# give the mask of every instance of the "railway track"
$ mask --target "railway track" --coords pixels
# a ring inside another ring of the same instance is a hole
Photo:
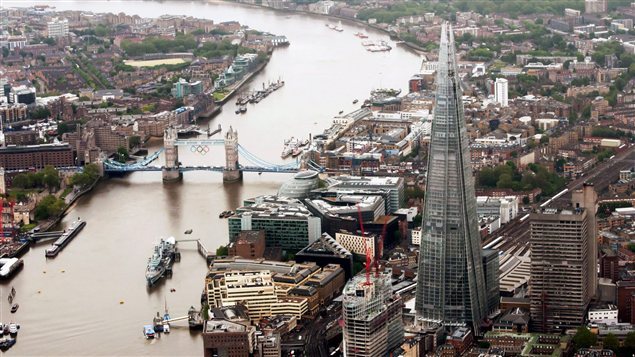
[[[619,171],[631,168],[635,166],[635,145],[609,159],[597,165],[589,172],[583,176],[568,183],[565,193],[553,200],[549,200],[547,205],[566,206],[570,201],[572,191],[581,187],[586,182],[593,183],[599,195],[608,189],[609,184],[616,181],[619,177]],[[530,227],[530,221],[528,218],[528,212],[522,212],[519,216],[502,227],[489,235],[483,240],[482,245],[489,248],[497,249],[504,252],[524,254],[529,249]],[[491,243],[502,237],[502,238],[492,246]]]

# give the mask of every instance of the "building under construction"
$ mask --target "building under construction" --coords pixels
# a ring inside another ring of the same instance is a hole
[[[376,274],[357,275],[347,283],[343,293],[343,304],[342,309],[344,324],[343,328],[344,340],[344,355],[349,357],[364,356],[383,356],[401,345],[404,337],[404,330],[402,320],[402,311],[403,303],[400,295],[393,295],[391,287],[391,270],[386,271]]]

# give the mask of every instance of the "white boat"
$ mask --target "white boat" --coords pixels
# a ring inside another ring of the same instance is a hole
[[[373,44],[366,47],[367,50],[371,52],[376,52],[389,51],[393,48],[384,41],[379,41],[377,42],[373,42]]]
[[[336,25],[333,29],[336,31],[341,32],[343,31],[343,29],[341,21],[339,21],[337,27]]]

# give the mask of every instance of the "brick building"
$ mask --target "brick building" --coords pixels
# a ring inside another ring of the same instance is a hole
[[[74,166],[75,162],[71,146],[67,144],[46,144],[42,145],[5,147],[0,148],[0,166],[7,170],[18,170],[41,169],[48,165],[56,167],[63,167]]]
[[[12,132],[4,132],[5,140],[5,145],[9,146],[10,145],[35,145],[37,142],[38,134],[34,131],[16,131]]]
[[[257,258],[261,258],[264,256],[265,248],[265,230],[250,230],[246,231],[241,231],[235,241],[228,244],[229,256],[238,256],[252,259]]]

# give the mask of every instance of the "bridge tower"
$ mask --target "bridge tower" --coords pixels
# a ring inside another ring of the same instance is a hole
[[[226,162],[224,171],[223,172],[223,182],[233,182],[242,180],[242,172],[239,168],[238,157],[238,140],[237,131],[230,127],[225,136],[224,141]]]
[[[177,129],[171,125],[169,125],[164,132],[165,165],[162,170],[163,182],[175,182],[182,179],[182,174],[179,170],[178,145],[177,147],[175,143],[178,137]]]

